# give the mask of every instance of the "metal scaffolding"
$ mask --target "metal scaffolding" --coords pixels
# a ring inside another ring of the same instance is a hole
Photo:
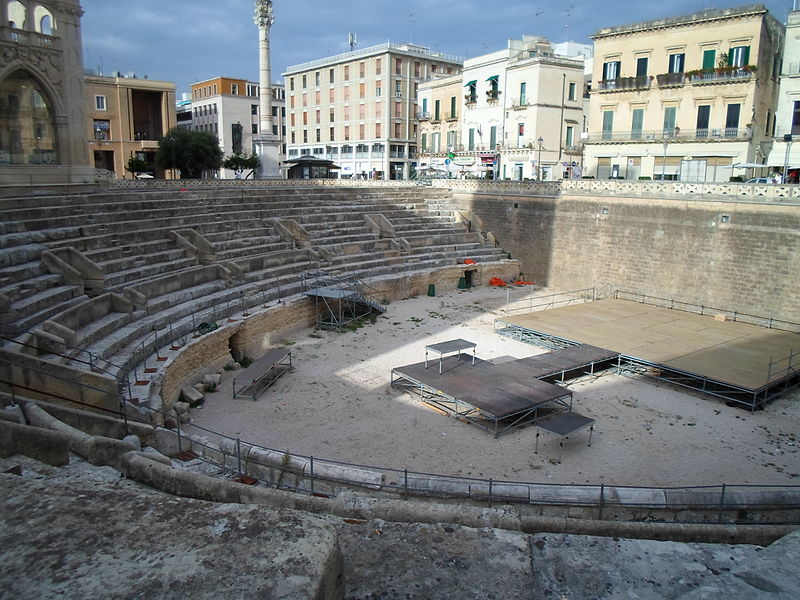
[[[378,300],[378,291],[359,279],[342,277],[320,270],[304,272],[302,279],[303,293],[308,297],[314,299],[317,316],[317,327],[325,329],[338,329],[374,313],[383,313],[386,309],[386,303]]]

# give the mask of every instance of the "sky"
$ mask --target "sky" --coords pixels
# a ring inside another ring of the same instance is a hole
[[[668,2],[633,2],[629,0],[565,0],[558,2],[535,0],[373,0],[367,1],[274,0],[275,23],[271,35],[271,60],[273,81],[282,81],[281,74],[290,66],[348,51],[348,32],[357,34],[357,49],[387,42],[420,44],[436,51],[469,58],[506,48],[508,39],[520,39],[522,35],[540,35],[554,42],[571,41],[591,44],[590,35],[601,28],[688,14],[707,8],[725,8],[750,4],[741,0],[672,0]],[[115,71],[176,83],[178,95],[189,90],[192,83],[220,76],[258,81],[258,31],[253,21],[254,0],[79,0],[85,12],[82,23],[85,68],[109,76]],[[793,0],[768,0],[763,3],[782,24],[792,6]]]

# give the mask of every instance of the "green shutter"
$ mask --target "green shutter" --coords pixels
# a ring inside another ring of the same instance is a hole
[[[745,65],[749,65],[750,50],[750,46],[745,46],[743,50],[743,66]]]
[[[665,134],[670,134],[670,135],[674,132],[676,121],[676,107],[666,107],[664,112],[664,116],[663,129]]]
[[[456,97],[454,96],[452,97],[451,98],[451,102],[450,113],[449,118],[456,118]]]
[[[702,69],[713,69],[715,65],[716,50],[705,50],[703,53],[703,62]]]
[[[490,149],[493,150],[495,149],[497,142],[497,126],[492,126],[490,129]]]
[[[641,134],[643,126],[644,109],[634,109],[632,112],[632,131]]]
[[[422,151],[423,153],[427,152],[427,135],[428,134],[425,133],[421,134],[421,141]]]

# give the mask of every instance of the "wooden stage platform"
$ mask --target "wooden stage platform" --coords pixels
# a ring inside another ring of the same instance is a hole
[[[534,343],[539,339],[592,345],[610,349],[645,366],[649,365],[668,372],[696,377],[700,383],[687,386],[697,390],[709,385],[709,393],[737,401],[752,395],[756,404],[760,402],[758,396],[763,393],[765,400],[771,397],[770,390],[777,386],[796,383],[800,361],[800,334],[769,329],[739,322],[717,320],[712,316],[703,316],[631,301],[607,299],[497,319],[496,328],[499,333]],[[720,387],[729,387],[733,396],[717,393]]]

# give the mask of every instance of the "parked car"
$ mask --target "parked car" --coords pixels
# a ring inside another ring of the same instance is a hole
[[[771,179],[764,177],[758,177],[760,178],[755,178],[747,180],[745,183],[758,184],[767,184],[772,183]]]

